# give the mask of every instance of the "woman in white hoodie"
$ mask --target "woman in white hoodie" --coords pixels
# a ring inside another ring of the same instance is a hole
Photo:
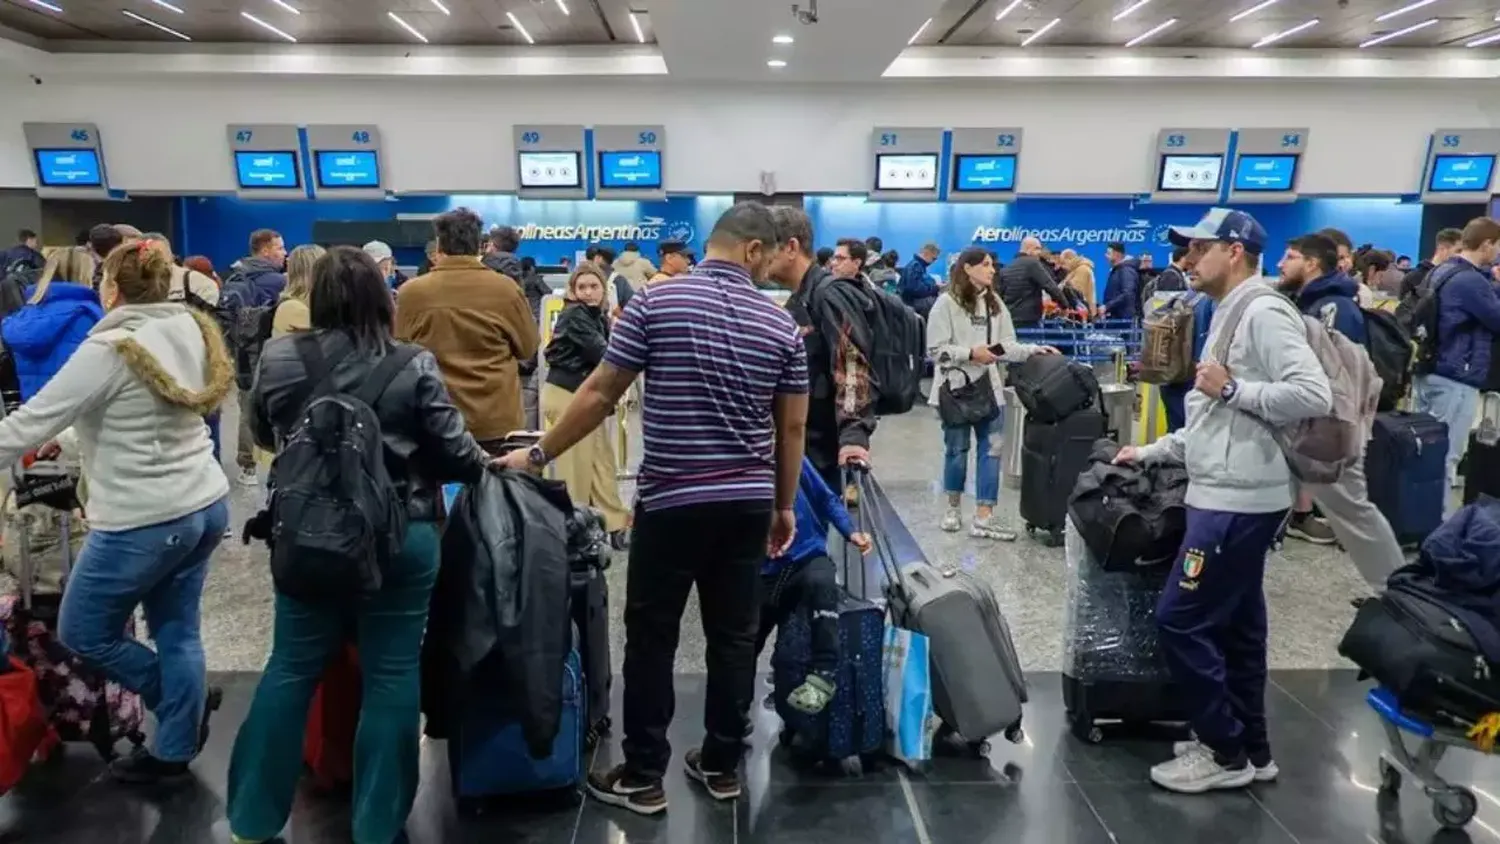
[[[996,365],[1000,361],[1020,364],[1035,354],[1057,354],[1053,347],[1019,343],[1009,311],[994,290],[996,267],[989,251],[974,246],[963,250],[951,266],[949,284],[928,315],[927,344],[937,369],[928,403],[937,407],[943,383],[959,389],[966,383],[987,383],[993,388],[996,409],[988,418],[974,424],[943,424],[945,450],[943,480],[949,506],[940,524],[942,530],[955,533],[962,528],[961,500],[966,485],[971,439],[975,445],[975,475],[976,505],[970,533],[973,537],[1014,542],[1017,533],[1000,527],[993,513],[1000,487],[999,439],[1004,427],[1004,370]]]
[[[209,715],[218,705],[222,693],[206,687],[206,667],[200,632],[200,600],[209,560],[228,523],[227,480],[214,454],[204,416],[218,405],[233,384],[233,366],[217,326],[206,316],[169,299],[173,259],[162,242],[136,238],[113,249],[106,258],[99,294],[107,313],[63,367],[28,403],[0,422],[0,466],[13,462],[38,445],[43,458],[77,447],[89,486],[88,515],[91,529],[65,590],[58,632],[63,643],[120,685],[138,693],[158,720],[152,747],[116,761],[110,771],[121,781],[151,783],[183,777],[206,739]],[[156,650],[124,635],[126,622],[138,604],[143,606]]]

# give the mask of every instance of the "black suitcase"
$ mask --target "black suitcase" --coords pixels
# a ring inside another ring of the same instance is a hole
[[[1446,463],[1448,448],[1448,432],[1445,424],[1426,413],[1386,412],[1376,416],[1365,460],[1368,496],[1388,521],[1402,546],[1420,544],[1442,521],[1444,502],[1447,496]]]
[[[1068,502],[1078,477],[1088,466],[1095,441],[1105,436],[1107,423],[1104,415],[1096,410],[1078,411],[1054,424],[1027,418],[1022,447],[1020,513],[1029,535],[1043,532],[1043,541],[1049,548],[1061,545]]]
[[[586,745],[592,748],[600,736],[607,735],[611,727],[610,709],[612,682],[612,669],[608,606],[608,589],[605,573],[610,563],[609,540],[602,516],[593,508],[579,507],[569,520],[570,588],[571,617],[575,628],[575,645],[583,672],[584,696],[588,721],[585,732]]]

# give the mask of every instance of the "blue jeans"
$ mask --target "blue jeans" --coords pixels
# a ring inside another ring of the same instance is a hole
[[[1449,449],[1447,459],[1447,475],[1450,486],[1456,483],[1458,465],[1475,418],[1480,390],[1434,374],[1417,377],[1414,407],[1417,412],[1428,413],[1447,425],[1449,434]]]
[[[1166,423],[1166,433],[1176,432],[1186,426],[1185,412],[1185,400],[1189,392],[1193,389],[1193,384],[1175,384],[1163,385],[1159,387],[1159,393],[1165,409]]]
[[[975,460],[976,502],[981,506],[993,506],[998,500],[1001,469],[1001,462],[997,452],[1000,446],[996,440],[1004,431],[1004,411],[1002,407],[993,417],[973,425],[943,426],[945,448],[943,478],[945,492],[952,496],[961,495],[966,487],[968,460],[972,440],[978,445]]]
[[[186,762],[198,755],[200,727],[206,695],[206,666],[200,631],[200,603],[209,561],[227,526],[230,513],[226,498],[207,507],[169,522],[123,531],[93,531],[88,535],[65,590],[60,609],[59,637],[63,644],[125,688],[138,693],[157,721],[152,753],[163,761]],[[123,634],[127,621],[137,605],[143,606],[156,651]]]

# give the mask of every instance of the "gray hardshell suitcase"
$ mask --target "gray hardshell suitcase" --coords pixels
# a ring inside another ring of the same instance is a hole
[[[894,624],[928,636],[935,710],[946,726],[976,749],[983,749],[988,737],[1002,732],[1012,743],[1021,740],[1022,705],[1028,700],[1027,688],[1013,641],[992,588],[966,571],[935,567],[922,560],[902,565],[878,546],[889,538],[879,516],[872,520],[878,556],[886,569],[888,602]],[[884,499],[868,482],[860,492],[861,506],[877,512]]]

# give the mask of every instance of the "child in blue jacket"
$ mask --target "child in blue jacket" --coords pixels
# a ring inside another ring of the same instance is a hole
[[[830,524],[862,553],[868,553],[872,542],[867,535],[857,532],[848,511],[808,459],[804,458],[795,506],[796,528],[792,544],[784,556],[770,558],[762,565],[762,614],[756,650],[757,660],[772,630],[797,610],[810,613],[812,632],[812,671],[803,683],[788,695],[788,705],[812,715],[823,710],[834,697],[839,659],[838,599],[839,591],[834,566],[828,554],[826,538]]]

